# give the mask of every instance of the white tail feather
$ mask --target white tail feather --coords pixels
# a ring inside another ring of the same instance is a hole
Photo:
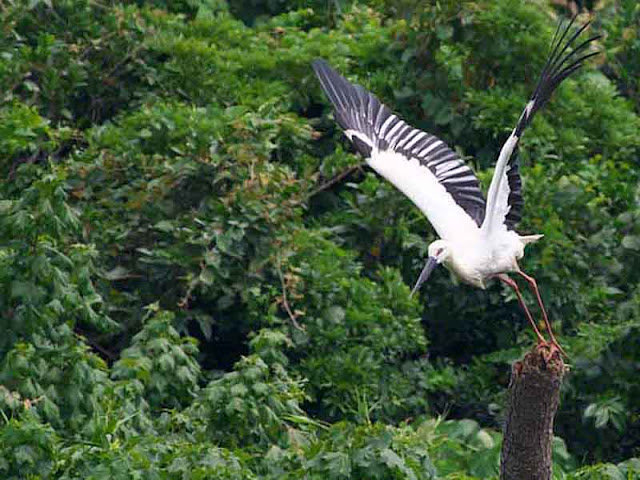
[[[545,235],[541,234],[535,234],[537,235],[532,235],[520,236],[519,238],[525,246],[531,243],[533,243],[537,241],[543,237]]]

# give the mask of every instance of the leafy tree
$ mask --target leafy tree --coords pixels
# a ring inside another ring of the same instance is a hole
[[[455,284],[443,269],[415,299],[408,296],[434,233],[414,206],[387,182],[368,171],[344,141],[309,65],[314,58],[325,58],[349,78],[367,87],[414,125],[438,135],[471,162],[484,186],[488,185],[495,156],[535,84],[558,20],[567,14],[556,2],[367,0],[362,2],[217,0],[151,1],[37,0],[29,3],[9,1],[0,11],[0,269],[0,470],[1,478],[120,479],[496,478],[504,393],[511,363],[532,343],[528,326],[512,293],[498,284],[484,292]],[[523,261],[523,268],[536,277],[572,366],[563,389],[553,453],[557,479],[632,478],[640,477],[636,371],[640,352],[640,225],[637,6],[622,0],[583,5],[579,23],[591,15],[603,54],[563,85],[523,138],[521,152],[526,201],[522,231],[546,234]]]

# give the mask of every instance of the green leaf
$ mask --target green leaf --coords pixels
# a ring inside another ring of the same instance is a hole
[[[630,250],[639,251],[640,249],[640,235],[628,235],[624,237],[623,236],[622,243],[621,241],[623,247]]]

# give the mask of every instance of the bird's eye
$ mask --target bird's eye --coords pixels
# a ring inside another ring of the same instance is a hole
[[[443,248],[441,248],[437,250],[436,255],[438,256],[443,252]]]

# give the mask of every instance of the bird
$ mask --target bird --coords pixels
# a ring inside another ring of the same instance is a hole
[[[526,246],[543,238],[542,234],[520,235],[514,229],[521,219],[524,202],[517,151],[520,139],[537,112],[544,107],[562,81],[581,68],[586,60],[598,54],[588,48],[599,36],[578,40],[588,26],[589,21],[570,34],[576,19],[576,15],[569,21],[559,22],[552,40],[546,62],[531,96],[512,131],[499,152],[486,200],[474,173],[458,154],[437,137],[409,125],[362,86],[350,82],[338,73],[323,59],[313,60],[312,66],[322,89],[333,106],[335,119],[347,137],[373,170],[390,182],[410,199],[425,214],[439,238],[428,245],[428,258],[410,294],[415,294],[438,265],[443,265],[466,283],[485,290],[490,280],[497,279],[512,288],[536,336],[538,344],[567,356],[554,335],[536,280],[521,269],[518,263],[523,257]],[[527,282],[537,301],[550,341],[543,336],[524,300],[520,289],[509,273],[519,275]]]

